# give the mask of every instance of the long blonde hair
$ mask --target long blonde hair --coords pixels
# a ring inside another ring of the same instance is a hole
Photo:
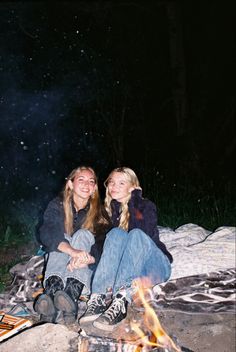
[[[119,172],[125,175],[125,176],[127,180],[130,184],[132,187],[141,189],[139,181],[137,176],[133,170],[127,167],[120,167],[115,169],[109,174],[109,175],[104,184],[106,188],[106,194],[104,202],[105,208],[107,212],[110,217],[112,216],[112,212],[111,205],[112,198],[109,193],[107,185],[114,172]],[[127,231],[128,230],[129,222],[129,218],[130,216],[128,208],[128,203],[130,199],[131,195],[131,193],[130,193],[125,201],[126,202],[121,203],[120,208],[121,214],[119,223],[119,227]]]
[[[72,235],[74,230],[73,227],[73,213],[72,209],[73,191],[69,186],[69,181],[73,181],[77,173],[86,170],[91,171],[94,177],[95,183],[97,186],[97,177],[94,170],[90,167],[86,166],[80,166],[80,167],[73,169],[67,178],[66,184],[65,184],[63,192],[63,204],[65,217],[64,222],[65,231],[68,235]],[[89,200],[89,209],[86,215],[85,221],[82,225],[82,228],[87,229],[92,232],[94,232],[95,226],[95,222],[103,223],[107,221],[102,217],[100,197],[99,194],[98,187],[96,187],[93,194]]]

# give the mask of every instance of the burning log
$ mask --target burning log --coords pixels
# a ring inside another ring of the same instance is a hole
[[[124,341],[118,341],[113,339],[101,337],[91,336],[80,336],[78,346],[78,352],[98,352],[96,351],[103,352],[173,352],[173,350],[161,348],[162,347],[157,347],[145,346],[139,345]],[[178,351],[185,352],[193,352],[188,349],[182,347]]]

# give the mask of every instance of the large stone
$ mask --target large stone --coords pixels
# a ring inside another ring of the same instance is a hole
[[[17,335],[2,343],[0,348],[1,352],[8,352],[12,351],[17,352],[56,352],[56,351],[60,352],[77,351],[78,349],[78,333],[69,330],[66,326],[59,324],[45,324],[36,326],[27,330],[23,331]]]
[[[84,334],[78,335],[78,325],[72,329],[60,324],[46,324],[33,327],[11,338],[7,341],[1,343],[0,348],[1,352],[63,352],[67,352],[116,351],[134,351],[133,346],[135,338],[131,341],[121,342],[121,338],[126,340],[127,328],[127,319],[119,328],[109,336],[102,331],[99,331],[91,326],[84,329],[89,335]],[[235,315],[231,313],[214,313],[210,314],[200,313],[190,313],[164,310],[159,311],[159,317],[162,325],[166,332],[177,341],[183,352],[187,351],[202,352],[235,352]]]

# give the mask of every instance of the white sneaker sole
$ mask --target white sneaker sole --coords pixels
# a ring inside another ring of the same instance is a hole
[[[97,319],[102,313],[94,315],[93,315],[81,317],[79,320],[79,323],[82,323],[91,322]]]
[[[116,324],[114,325],[110,325],[103,323],[102,323],[98,321],[94,321],[93,326],[101,330],[102,330],[106,331],[111,332],[116,328],[122,323],[124,319],[122,320]]]

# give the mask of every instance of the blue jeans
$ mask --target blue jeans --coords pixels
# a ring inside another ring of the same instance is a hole
[[[91,279],[93,272],[90,266],[88,266],[79,269],[75,269],[71,272],[67,270],[67,265],[70,260],[70,256],[62,252],[50,252],[48,257],[45,274],[44,281],[51,276],[55,275],[59,276],[62,280],[65,288],[67,278],[74,278],[78,280],[84,284],[82,294],[86,295],[90,293]],[[65,237],[73,248],[90,252],[91,248],[95,241],[93,234],[89,231],[84,229],[81,229],[74,233],[72,237],[65,235]]]
[[[132,229],[129,233],[119,228],[114,228],[107,234],[102,255],[94,276],[92,284],[92,293],[105,294],[107,289],[111,288],[114,295],[121,288],[126,288],[127,300],[131,302],[132,288],[132,281],[137,278],[148,277],[150,280],[152,285],[166,281],[170,278],[171,266],[169,261],[165,254],[159,249],[149,236],[139,229]]]

